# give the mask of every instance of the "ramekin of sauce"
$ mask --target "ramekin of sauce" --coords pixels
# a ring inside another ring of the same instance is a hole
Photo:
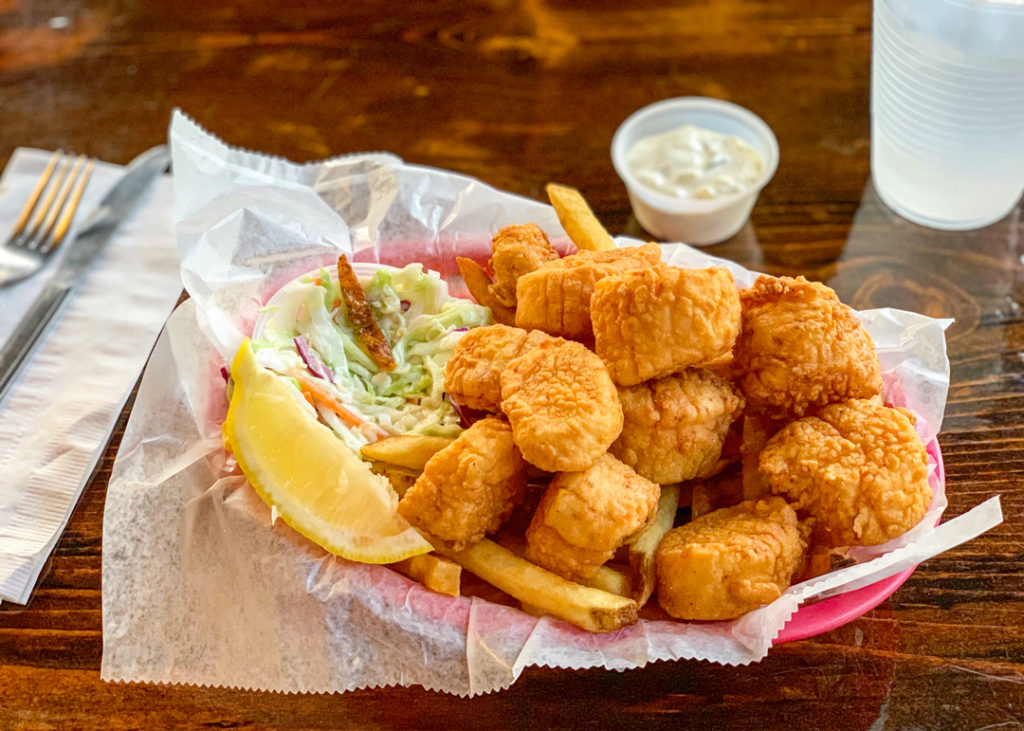
[[[646,230],[662,240],[679,241],[695,245],[708,245],[724,241],[740,230],[747,220],[760,191],[772,177],[778,165],[778,143],[770,128],[755,114],[733,103],[706,97],[684,97],[661,101],[638,110],[625,120],[614,135],[611,153],[613,164],[626,186],[635,217]]]

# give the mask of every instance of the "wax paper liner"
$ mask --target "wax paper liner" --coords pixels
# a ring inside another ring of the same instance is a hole
[[[758,661],[802,601],[890,576],[999,522],[998,502],[985,504],[958,519],[933,528],[946,502],[933,475],[937,499],[922,523],[879,558],[789,589],[778,601],[732,622],[692,623],[644,620],[613,633],[591,634],[554,619],[530,617],[514,608],[476,598],[439,596],[384,567],[357,564],[327,554],[272,518],[221,447],[220,422],[227,408],[218,373],[252,325],[259,306],[286,279],[348,251],[358,259],[384,262],[427,261],[450,273],[454,254],[480,255],[498,226],[537,221],[563,249],[568,243],[550,207],[497,191],[475,180],[444,171],[409,165],[387,154],[357,155],[305,166],[229,148],[178,113],[171,130],[182,277],[192,297],[172,314],[149,363],[111,475],[104,520],[103,583],[104,637],[102,677],[109,680],[200,684],[294,692],[330,692],[389,685],[416,685],[466,696],[507,688],[527,666],[624,670],[658,660],[699,659],[734,665]],[[879,348],[889,397],[919,413],[922,437],[930,441],[940,426],[948,378],[942,323],[913,313],[883,310],[861,313]],[[726,264],[745,285],[756,275],[680,244],[663,247],[668,262],[690,266]]]

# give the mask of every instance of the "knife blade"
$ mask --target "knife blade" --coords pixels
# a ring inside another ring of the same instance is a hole
[[[160,145],[144,152],[129,163],[121,177],[106,194],[98,207],[83,223],[77,235],[70,243],[61,262],[43,290],[36,298],[5,344],[0,350],[0,403],[36,345],[47,331],[79,285],[90,266],[120,224],[126,219],[149,184],[169,166],[170,155],[166,145]]]

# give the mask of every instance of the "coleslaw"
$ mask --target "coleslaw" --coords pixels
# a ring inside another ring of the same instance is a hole
[[[375,319],[389,344],[397,366],[391,372],[379,368],[360,346],[338,287],[337,275],[324,268],[302,276],[281,288],[262,309],[252,340],[258,362],[288,380],[295,388],[295,396],[348,446],[356,450],[364,444],[389,435],[408,434],[455,436],[461,431],[460,414],[444,393],[444,368],[463,332],[491,322],[490,309],[449,295],[447,284],[437,274],[416,263],[400,268],[360,264],[354,266]]]

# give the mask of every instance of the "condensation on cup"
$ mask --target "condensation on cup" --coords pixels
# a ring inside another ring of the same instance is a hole
[[[979,0],[874,0],[871,96],[871,166],[874,185],[880,198],[898,214],[916,223],[938,229],[963,230],[985,226],[1002,218],[1016,206],[1024,189],[1024,0],[983,1]]]

